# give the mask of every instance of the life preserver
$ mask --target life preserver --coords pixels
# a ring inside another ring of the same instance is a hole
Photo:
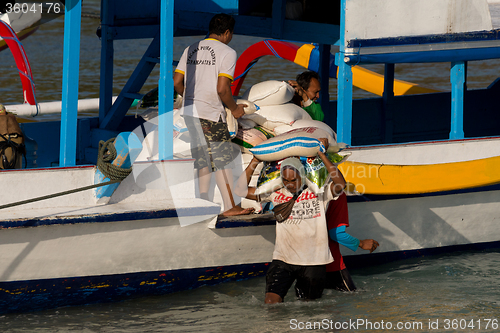
[[[35,86],[29,62],[25,51],[16,34],[10,25],[0,19],[0,35],[5,41],[12,53],[16,63],[22,83],[24,99],[24,103],[28,103],[31,105],[36,105],[35,90]]]

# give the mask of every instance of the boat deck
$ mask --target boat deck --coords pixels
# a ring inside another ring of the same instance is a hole
[[[111,203],[106,205],[94,206],[53,207],[28,209],[22,210],[6,209],[0,212],[0,229],[24,227],[32,227],[46,225],[67,224],[101,222],[111,222],[135,220],[157,219],[161,218],[190,217],[199,216],[207,219],[211,216],[215,216],[221,211],[219,206],[201,199],[189,199],[184,200],[175,200],[175,206],[173,201],[166,201],[126,203]]]
[[[253,226],[272,225],[276,223],[273,213],[265,213],[261,214],[253,214],[240,216],[228,217],[223,217],[219,214],[215,227],[217,229],[224,228],[247,227]]]

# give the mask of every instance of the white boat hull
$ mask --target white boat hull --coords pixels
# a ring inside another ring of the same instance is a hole
[[[0,211],[0,312],[22,311],[51,307],[115,300],[150,294],[163,294],[231,280],[237,280],[264,275],[274,249],[275,227],[273,220],[216,220],[221,208],[217,205],[195,198],[195,183],[192,177],[192,159],[135,165],[133,174],[123,181],[107,205],[96,205],[92,190]],[[500,188],[490,187],[460,191],[415,195],[351,197],[349,205],[350,225],[348,232],[356,238],[374,238],[381,244],[375,253],[342,249],[348,267],[386,262],[390,260],[467,248],[500,247],[500,229],[496,220],[500,214]],[[0,172],[1,179],[12,188],[18,182],[31,181],[31,197],[50,192],[68,190],[67,186],[78,187],[87,185],[93,180],[94,167],[82,167]],[[5,203],[27,198],[26,190],[3,194]]]

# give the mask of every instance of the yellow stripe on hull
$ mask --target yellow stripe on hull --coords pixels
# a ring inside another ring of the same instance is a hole
[[[500,156],[489,158],[460,162],[424,165],[396,165],[370,164],[347,161],[338,166],[347,181],[354,184],[358,192],[362,194],[377,194],[382,195],[405,194],[413,194],[439,192],[486,186],[500,183]]]
[[[356,66],[352,67],[353,81],[353,85],[359,88],[373,93],[379,96],[383,96],[384,82],[384,76],[361,67]],[[394,79],[394,96],[417,94],[434,93],[440,91],[420,86],[417,84],[401,80]]]

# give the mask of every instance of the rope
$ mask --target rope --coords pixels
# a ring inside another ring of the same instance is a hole
[[[117,156],[116,150],[113,143],[116,138],[110,138],[105,143],[102,139],[99,143],[97,166],[104,176],[112,180],[118,180],[120,181],[126,178],[132,171],[132,167],[128,168],[123,168],[113,165],[112,162]]]
[[[266,45],[271,51],[275,56],[276,57],[280,59],[283,59],[278,53],[272,46],[270,42],[272,40],[264,40],[264,42]]]
[[[237,81],[238,80],[242,77],[246,75],[251,68],[257,63],[258,59],[256,60],[248,66],[246,70],[241,74],[235,78],[234,78],[233,82]]]
[[[25,204],[43,200],[52,198],[65,195],[74,193],[103,186],[112,184],[120,182],[120,180],[113,180],[106,182],[83,187],[75,189],[57,193],[44,196],[30,199],[13,203],[8,204],[0,206],[0,210],[3,209],[11,207]]]

